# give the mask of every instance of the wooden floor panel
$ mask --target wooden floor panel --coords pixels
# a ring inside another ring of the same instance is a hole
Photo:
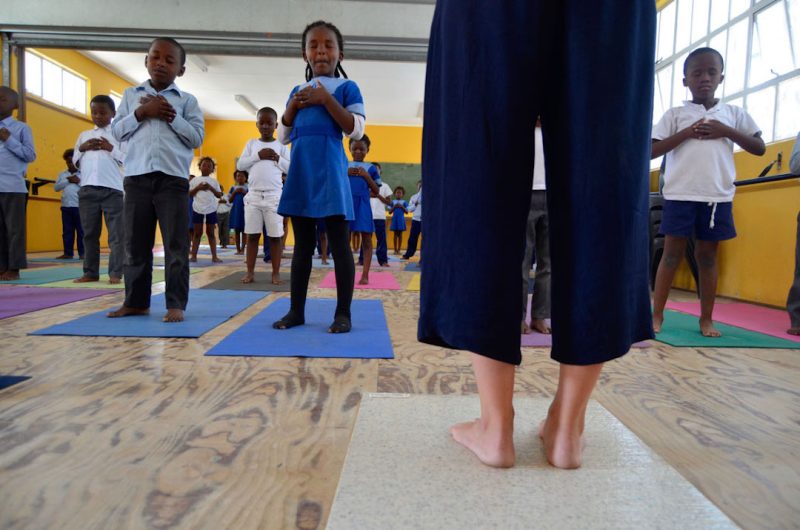
[[[30,331],[119,305],[123,296],[115,294],[0,321],[0,374],[32,375],[32,379],[0,392],[0,528],[205,529],[324,528],[363,392],[470,394],[477,392],[469,355],[415,342],[419,292],[399,291],[356,291],[356,299],[379,298],[383,301],[396,358],[391,360],[312,359],[206,357],[202,354],[281,295],[270,295],[197,340],[27,336]],[[738,523],[747,528],[797,528],[800,520],[800,356],[796,351],[772,350],[675,348],[655,342],[653,347],[634,351],[605,368],[595,398]],[[552,396],[559,371],[546,349],[524,349],[516,387],[519,396]],[[227,258],[228,263],[191,275],[194,288],[241,269],[238,258]],[[334,290],[314,288],[328,270],[313,270],[310,296],[335,297]],[[394,272],[402,286],[410,280],[412,273]]]

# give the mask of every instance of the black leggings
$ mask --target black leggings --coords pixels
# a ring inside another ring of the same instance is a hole
[[[343,216],[325,217],[325,222],[329,248],[331,249],[334,261],[337,290],[337,305],[334,317],[344,316],[350,319],[351,315],[350,311],[353,295],[355,275],[355,267],[352,253],[349,246],[349,222],[345,220]],[[309,217],[292,217],[292,223],[295,239],[295,243],[291,267],[291,312],[300,317],[304,317],[304,311],[313,256],[316,244],[316,230],[317,220]]]

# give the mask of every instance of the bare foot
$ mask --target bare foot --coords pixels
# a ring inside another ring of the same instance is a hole
[[[387,261],[387,263],[383,263],[379,265],[382,267],[390,267],[390,265]]]
[[[63,260],[66,259],[73,259],[73,256],[69,256],[65,254],[63,254],[61,255],[56,257],[55,259]]]
[[[326,265],[330,262],[326,259],[322,259],[321,262],[321,264]]]
[[[73,279],[73,283],[81,283],[98,282],[99,278],[90,277],[88,276],[83,276],[74,280]]]
[[[521,323],[521,334],[526,335],[531,333],[531,329],[525,321],[523,320]]]
[[[358,283],[360,285],[367,285],[369,284],[369,280],[368,276],[364,276],[363,274]]]
[[[716,329],[713,324],[713,320],[700,319],[700,328],[701,334],[705,337],[720,337],[722,336],[721,332]]]
[[[787,334],[798,336],[800,336],[800,327],[792,327],[787,330]]]
[[[540,423],[539,430],[539,437],[542,439],[547,460],[552,466],[562,469],[576,469],[580,467],[582,463],[582,455],[585,444],[583,433],[576,430],[560,429],[554,425],[555,421],[549,413],[548,418]]]
[[[280,275],[279,273],[273,273],[271,283],[274,285],[279,285],[281,284]]]
[[[253,283],[254,281],[254,273],[252,272],[248,272],[242,277],[241,282],[241,283],[246,284]]]
[[[245,251],[237,250],[235,254],[236,255],[243,255]]]
[[[109,284],[120,284],[121,282],[121,278],[112,276],[109,276]]]
[[[652,323],[655,334],[660,333],[662,328],[664,318],[663,315],[656,315],[655,313],[653,314]]]
[[[195,256],[191,256],[189,260],[191,262],[197,262],[197,257]]]
[[[180,309],[168,309],[162,320],[164,322],[180,322],[184,321],[184,311]]]
[[[19,280],[20,278],[19,270],[10,269],[10,270],[5,271],[0,274],[0,281],[10,281]]]
[[[216,256],[212,258],[212,262],[217,263],[221,263],[224,261]]]
[[[112,311],[107,314],[107,317],[112,318],[116,318],[130,316],[134,316],[149,315],[149,308],[133,308],[122,305],[119,309]]]
[[[545,319],[532,318],[531,320],[530,327],[532,330],[542,334],[551,334],[551,329],[546,323]]]
[[[503,430],[505,432],[495,432],[487,430],[481,420],[478,419],[474,421],[456,424],[450,428],[450,433],[455,441],[473,452],[481,462],[488,466],[502,468],[509,468],[513,466],[515,461],[515,451],[513,443],[513,423]]]

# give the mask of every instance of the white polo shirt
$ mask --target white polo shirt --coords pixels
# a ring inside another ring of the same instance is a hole
[[[237,170],[249,172],[248,185],[249,190],[267,194],[280,196],[283,189],[282,174],[288,174],[290,163],[290,153],[288,147],[276,140],[269,142],[264,142],[259,139],[251,139],[246,145],[237,163]],[[280,157],[279,161],[259,159],[259,151],[265,148],[272,148]]]
[[[691,138],[666,154],[666,168],[663,192],[665,199],[672,200],[707,202],[732,202],[735,192],[734,180],[736,176],[733,155],[733,141],[727,138],[721,138],[710,140],[701,140]],[[761,132],[751,116],[739,107],[720,103],[707,110],[704,105],[685,101],[683,107],[675,107],[668,110],[657,124],[653,127],[652,136],[653,140],[663,140],[690,126],[701,119],[716,120],[748,136],[753,136]]]
[[[80,168],[81,176],[81,186],[94,186],[105,187],[123,191],[123,180],[124,170],[123,166],[125,155],[125,145],[119,143],[112,134],[111,124],[103,128],[95,127],[91,130],[84,131],[79,136],[74,149],[73,163]],[[111,152],[104,150],[94,150],[81,152],[79,147],[88,140],[96,138],[106,138],[113,147]]]
[[[216,212],[218,207],[218,199],[210,190],[203,190],[196,193],[192,202],[193,211],[199,214],[206,215]],[[219,183],[214,177],[208,176],[197,176],[190,181],[190,190],[194,189],[204,182],[210,184],[216,191],[221,191]]]
[[[386,220],[386,205],[377,198],[370,198],[370,204],[372,212],[373,220]],[[392,190],[390,186],[384,182],[381,185],[379,189],[379,195],[383,197],[392,196]]]

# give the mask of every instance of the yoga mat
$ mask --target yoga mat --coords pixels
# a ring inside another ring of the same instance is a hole
[[[240,291],[259,291],[290,292],[290,274],[286,273],[281,273],[281,279],[282,283],[274,286],[271,282],[271,272],[256,271],[255,276],[256,281],[248,284],[241,283],[241,279],[246,272],[236,272],[201,287],[201,289],[231,290]]]
[[[521,347],[537,347],[552,348],[552,335],[535,332],[531,332],[530,334],[521,334]],[[630,347],[635,348],[646,348],[652,346],[651,342],[644,341],[635,343]]]
[[[83,271],[82,267],[76,266],[66,266],[64,267],[52,267],[30,270],[25,269],[20,271],[20,279],[16,280],[0,282],[3,284],[20,284],[37,285],[73,279],[83,276]],[[101,269],[101,276],[107,274],[106,269]]]
[[[355,289],[395,290],[400,290],[401,288],[399,284],[391,272],[383,272],[371,271],[369,278],[370,283],[366,285],[357,284],[360,278],[360,272],[356,269],[355,282]],[[321,288],[327,288],[336,289],[335,272],[329,272],[318,286]]]
[[[31,378],[27,376],[12,376],[0,375],[0,390],[4,389],[11,386]]]
[[[404,271],[411,272],[421,272],[421,266],[419,263],[413,262],[409,262],[404,266]]]
[[[625,528],[728,529],[738,528],[715,505],[596,401],[590,401],[587,411],[585,433],[587,442],[582,468],[565,472],[548,465],[536,430],[540,421],[545,418],[551,400],[539,398],[515,398],[516,467],[500,470],[483,465],[472,453],[452,440],[447,430],[452,424],[476,418],[480,414],[479,397],[394,394],[365,394],[362,399],[327,526],[328,530],[371,528],[386,530],[419,528],[454,529],[566,529]]]
[[[421,287],[420,285],[421,277],[421,273],[415,273],[412,277],[407,286],[405,290],[414,291],[420,291]]]
[[[272,329],[272,323],[285,315],[289,307],[289,298],[281,298],[271,304],[252,319],[207,352],[208,356],[241,356],[303,357],[344,358],[393,358],[393,351],[381,300],[353,300],[351,308],[353,328],[349,333],[333,334],[326,332],[333,319],[336,303],[335,299],[307,299],[304,325],[285,330]]]
[[[714,321],[734,326],[800,343],[800,336],[790,335],[785,331],[792,326],[788,314],[785,310],[780,310],[744,303],[719,303],[715,305],[713,315]],[[700,302],[667,302],[667,308],[696,316],[700,315]]]
[[[333,260],[332,258],[328,258],[328,262],[327,264],[323,264],[321,260],[318,258],[313,258],[312,263],[312,267],[317,268],[328,268],[333,269],[334,267]]]
[[[118,292],[114,290],[94,290],[54,289],[38,287],[20,286],[15,286],[0,290],[0,319],[6,318],[91,298]]]
[[[656,335],[656,340],[673,346],[684,347],[748,348],[800,349],[800,343],[720,323],[715,323],[715,327],[722,333],[721,337],[712,338],[702,336],[699,330],[697,317],[691,315],[670,310],[666,310],[661,332]]]
[[[31,262],[29,259],[28,261],[26,269],[37,269],[53,267],[57,267],[59,263],[53,262]],[[58,260],[62,263],[64,261]],[[69,261],[67,264],[71,264]]]
[[[83,289],[105,289],[124,290],[125,284],[124,280],[118,284],[109,284],[107,276],[103,270],[103,274],[98,282],[94,282],[76,283],[72,280],[65,280],[38,285],[41,287],[52,288]],[[155,265],[152,274],[152,283],[154,284],[165,281],[164,268],[156,268]],[[190,274],[194,274],[201,271],[190,269]]]
[[[116,337],[157,337],[196,338],[226,321],[266,295],[260,292],[236,292],[213,290],[191,290],[184,322],[170,323],[161,322],[165,309],[164,293],[151,297],[151,315],[116,318],[107,318],[107,309],[67,322],[32,332],[31,335],[109,336]]]

